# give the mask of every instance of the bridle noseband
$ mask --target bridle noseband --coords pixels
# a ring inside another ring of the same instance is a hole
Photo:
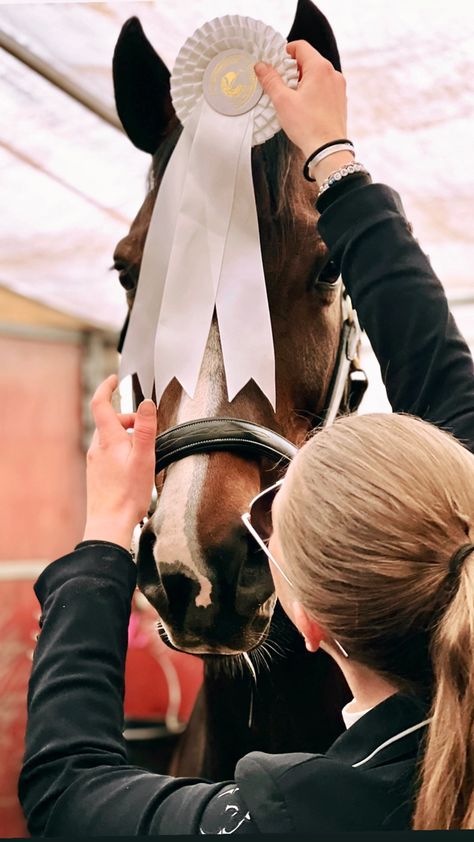
[[[297,452],[297,447],[288,440],[269,428],[241,419],[212,417],[193,420],[172,427],[156,438],[156,474],[171,464],[189,455],[207,453],[214,451],[235,451],[258,458],[265,457],[275,462],[282,462],[285,468]]]

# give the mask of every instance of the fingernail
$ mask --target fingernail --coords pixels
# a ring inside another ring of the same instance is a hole
[[[261,74],[265,72],[267,70],[268,66],[268,65],[261,61],[256,63],[254,67],[255,71],[257,74]]]
[[[144,399],[140,404],[137,411],[142,415],[146,416],[150,416],[156,413],[156,407],[154,402],[150,399]]]

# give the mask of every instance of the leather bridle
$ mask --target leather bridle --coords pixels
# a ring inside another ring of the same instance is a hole
[[[214,451],[235,451],[239,453],[256,457],[265,457],[275,462],[282,462],[285,468],[297,452],[297,447],[288,440],[274,431],[261,425],[241,419],[210,417],[184,422],[169,429],[156,438],[156,474],[171,464],[189,455],[207,453]]]

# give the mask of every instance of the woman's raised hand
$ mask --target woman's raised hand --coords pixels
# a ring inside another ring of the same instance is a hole
[[[270,97],[277,112],[280,124],[287,135],[302,151],[306,158],[312,154],[317,148],[330,141],[347,137],[347,107],[345,79],[341,73],[306,41],[300,40],[288,43],[287,48],[289,55],[297,61],[300,73],[300,79],[297,89],[291,89],[285,84],[277,71],[270,65],[260,62],[255,65],[255,72],[264,90]],[[352,160],[350,153],[341,152],[336,155],[348,156]],[[332,157],[332,165],[337,156]]]
[[[151,400],[145,400],[140,404],[136,413],[117,414],[111,404],[112,396],[118,384],[117,375],[111,375],[97,389],[91,402],[91,406],[96,428],[87,456],[87,515],[84,540],[107,540],[129,549],[134,528],[147,513],[151,498],[155,474],[155,441],[157,425],[156,406]],[[127,429],[133,429],[133,434],[128,433]]]

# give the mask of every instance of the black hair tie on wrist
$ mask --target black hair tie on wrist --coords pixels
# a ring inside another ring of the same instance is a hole
[[[469,543],[460,547],[453,555],[450,559],[449,564],[449,575],[453,576],[457,575],[459,571],[461,566],[466,558],[470,553],[474,551],[474,544]]]
[[[306,180],[313,182],[316,181],[309,175],[309,167],[314,159],[322,152],[330,147],[345,144],[349,144],[353,149],[353,142],[346,138],[332,140],[326,143],[317,148],[307,159],[304,165],[303,169],[303,173]]]

